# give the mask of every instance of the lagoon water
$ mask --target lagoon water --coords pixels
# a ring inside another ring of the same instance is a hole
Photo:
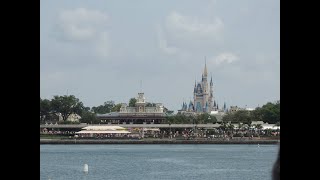
[[[278,151],[278,145],[249,145],[245,144],[237,145],[222,145],[218,144],[202,145],[178,145],[173,145],[40,145],[40,180],[47,180],[49,179],[54,180],[117,180],[180,180],[227,180],[231,179],[238,180],[271,180],[271,171],[273,163],[275,162]],[[83,172],[84,164],[88,164],[88,173]]]

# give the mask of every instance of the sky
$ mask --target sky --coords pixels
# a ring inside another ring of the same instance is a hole
[[[146,102],[161,103],[167,108],[176,112],[181,108],[183,102],[189,103],[193,98],[193,89],[195,81],[200,82],[206,61],[209,81],[212,76],[214,87],[214,99],[221,108],[225,102],[227,107],[232,106],[255,108],[269,102],[280,100],[280,2],[276,0],[168,0],[157,1],[153,0],[79,0],[75,1],[55,0],[42,0],[40,6],[40,98],[52,99],[56,95],[74,95],[88,107],[98,106],[111,100],[117,103],[128,103],[130,98],[137,97],[137,93],[144,91]]]

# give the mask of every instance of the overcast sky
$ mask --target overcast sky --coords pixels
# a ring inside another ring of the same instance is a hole
[[[117,103],[126,103],[142,89],[148,102],[158,102],[176,112],[181,106],[183,101],[188,103],[193,97],[193,89],[195,80],[200,81],[203,71],[206,57],[208,73],[213,78],[214,90],[214,96],[220,107],[226,102],[227,106],[234,105],[254,108],[280,99],[280,5],[279,0],[163,0],[89,0],[66,1],[58,0],[42,0],[40,14],[40,97],[50,99],[55,95],[74,95],[89,107],[100,105],[109,100],[113,100]]]

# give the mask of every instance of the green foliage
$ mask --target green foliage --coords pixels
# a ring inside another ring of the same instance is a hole
[[[205,123],[216,123],[217,122],[217,118],[214,116],[208,115],[210,116],[207,116],[211,118],[206,118],[205,121]]]
[[[224,117],[223,115],[222,121],[224,122],[241,123],[247,124],[251,124],[252,120],[251,113],[248,111],[244,110],[240,110],[238,111],[237,111],[233,113],[227,113]]]
[[[280,122],[280,101],[277,101],[275,104],[271,103],[270,102],[262,106],[261,111],[262,117],[262,121],[264,122],[268,122],[269,124],[273,124],[279,122]]]
[[[270,124],[274,124],[278,122],[280,122],[280,101],[278,101],[274,103],[269,102],[261,107],[262,108],[255,108],[257,109],[252,112],[252,119],[254,119],[256,121],[261,121],[266,122]]]
[[[129,101],[129,107],[135,107],[135,104],[137,100],[135,99],[137,98],[131,98]]]
[[[164,108],[164,112],[169,115],[171,115],[175,112],[172,110],[165,110]]]
[[[114,101],[107,101],[106,103],[105,101],[103,105],[100,105],[96,107],[92,107],[91,109],[94,113],[99,114],[105,114],[111,112],[113,107],[115,106]]]
[[[119,104],[117,104],[112,108],[112,112],[120,112],[121,104],[120,102]]]
[[[66,96],[53,96],[55,97],[51,100],[51,104],[52,110],[56,113],[61,113],[61,114],[63,121],[66,121],[69,116],[70,115],[74,113],[77,114],[81,114],[81,113],[84,108],[83,103],[79,101],[80,100],[73,95],[68,96],[64,95]]]
[[[239,123],[237,122],[241,122],[245,124],[249,124],[250,125],[252,121],[252,119],[250,111],[242,110],[238,111],[236,111],[233,115],[234,117],[233,118],[234,122]]]
[[[43,99],[43,101],[40,97],[40,122],[43,122],[48,119],[50,115],[52,110],[51,105],[51,104],[50,100],[46,99]]]
[[[216,117],[212,116],[208,115],[210,114],[205,113],[205,114],[198,115],[194,117],[195,116],[187,116],[183,114],[179,114],[171,116],[167,116],[165,121],[163,122],[169,124],[200,124],[209,123],[213,123],[217,122],[217,121]]]
[[[204,114],[197,115],[195,121],[196,124],[201,124],[212,123],[216,123],[217,121],[216,117],[214,116],[212,116],[207,113],[202,113]]]
[[[96,114],[89,111],[84,111],[82,114],[81,119],[79,120],[81,123],[85,123],[92,124],[90,123],[97,124],[101,122],[99,120],[96,116]]]
[[[192,123],[192,121],[191,117],[190,117],[183,115],[180,114],[172,116],[167,116],[165,122],[163,123],[172,124],[187,124]]]
[[[254,127],[260,130],[261,129],[264,127],[260,124],[256,124]]]
[[[261,107],[259,107],[252,111],[240,110],[233,113],[228,113],[222,118],[223,122],[242,123],[247,124],[251,124],[252,121],[261,121],[266,122],[270,124],[274,124],[278,122],[280,122],[280,101],[275,102],[277,103],[273,103],[269,102]]]
[[[154,103],[148,103],[150,102],[146,103],[146,107],[156,107],[156,104]]]
[[[80,124],[80,122],[76,122],[68,121],[63,121],[58,123],[59,124]]]
[[[228,113],[222,117],[222,121],[225,122],[230,122],[237,123],[236,119],[234,118],[234,114],[230,113]]]

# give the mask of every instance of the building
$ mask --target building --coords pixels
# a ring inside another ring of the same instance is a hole
[[[232,113],[236,112],[237,111],[241,110],[241,108],[237,106],[230,106],[230,108],[229,112]]]
[[[75,122],[79,122],[79,121],[81,118],[82,117],[77,114],[73,113],[71,114],[70,114],[66,120],[66,121]],[[63,119],[61,113],[57,113],[59,121],[63,121]]]
[[[122,103],[120,110],[120,112],[113,112],[105,114],[97,114],[97,116],[102,123],[117,124],[142,124],[144,123],[149,124],[156,123],[154,124],[159,124],[164,120],[167,115],[165,111],[165,109],[162,103],[147,103],[144,96],[144,93],[138,93],[138,97],[136,97],[136,102],[134,107],[129,107],[126,103]]]
[[[246,108],[248,107],[244,108],[241,108],[237,106],[230,106],[230,110],[227,112],[233,113],[240,110],[247,111],[252,111],[256,109],[254,108]]]
[[[225,103],[223,109],[219,109],[218,105],[214,99],[214,89],[213,85],[212,76],[211,75],[210,84],[208,81],[208,74],[206,64],[205,62],[205,66],[202,74],[202,78],[200,82],[196,83],[198,82],[195,81],[193,93],[193,102],[191,99],[188,105],[186,102],[183,102],[181,110],[178,110],[178,113],[181,114],[189,115],[203,113],[210,113],[214,111],[221,112],[225,112],[226,111],[226,107]]]

